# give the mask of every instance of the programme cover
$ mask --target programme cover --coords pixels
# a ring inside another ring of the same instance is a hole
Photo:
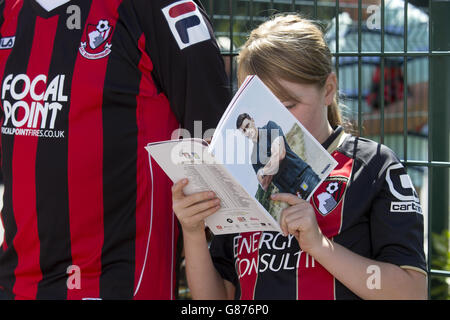
[[[248,76],[231,102],[220,122],[211,141],[210,150],[218,162],[221,162],[249,194],[253,195],[277,221],[284,204],[270,200],[270,194],[280,192],[286,192],[298,195],[308,201],[314,192],[335,167],[337,163],[332,157],[322,146],[288,110],[264,84],[257,76]]]

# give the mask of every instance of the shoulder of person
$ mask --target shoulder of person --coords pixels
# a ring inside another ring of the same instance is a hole
[[[392,151],[389,147],[385,145],[367,138],[352,136],[351,134],[338,149],[348,156],[362,163],[363,165],[371,167],[376,171],[381,172],[394,163],[400,163],[400,160],[394,151]]]

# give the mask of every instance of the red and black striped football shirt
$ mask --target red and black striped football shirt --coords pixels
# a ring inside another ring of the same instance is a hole
[[[5,229],[4,239],[0,255],[0,286],[7,295],[15,299],[148,298],[169,299],[173,297],[175,270],[175,252],[178,230],[171,206],[170,181],[158,166],[149,166],[149,158],[144,148],[147,143],[171,138],[173,131],[181,126],[192,132],[194,120],[202,120],[203,130],[215,127],[228,102],[229,94],[222,60],[209,23],[201,7],[192,1],[146,0],[70,1],[48,12],[35,1],[7,0],[0,2],[0,23],[1,129],[2,168],[5,186],[2,219]]]
[[[345,134],[342,127],[338,127],[323,145],[331,154],[338,164],[330,174],[314,193],[310,200],[319,226],[323,234],[331,240],[366,258],[393,264],[405,269],[412,269],[426,274],[426,266],[423,242],[423,217],[418,196],[404,168],[395,154],[387,147],[370,140]],[[281,233],[271,232],[251,232],[246,233],[214,236],[209,250],[215,266],[221,276],[235,285],[235,298],[244,300],[263,299],[332,300],[357,299],[359,297],[338,280],[313,257],[301,249],[297,240],[292,234],[285,238]],[[360,279],[366,283],[368,279]]]

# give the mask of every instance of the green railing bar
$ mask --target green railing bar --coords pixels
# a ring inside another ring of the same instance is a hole
[[[450,162],[434,161],[430,161],[410,160],[406,161],[402,160],[402,163],[408,166],[421,166],[431,168],[431,167],[442,168],[450,168]]]
[[[358,84],[358,132],[359,136],[362,136],[362,87],[362,78],[361,74],[362,66],[362,62],[361,57],[358,57],[358,80],[357,78]]]
[[[253,13],[254,9],[253,4],[253,0],[250,0],[249,3],[248,10],[249,14],[248,17],[249,15],[250,25],[250,30],[253,29],[253,25],[254,17]]]
[[[404,48],[403,48],[405,53],[406,53],[409,51],[407,50],[408,46],[408,7],[408,0],[404,0],[404,38],[404,42],[403,44]]]
[[[429,272],[430,275],[441,276],[446,277],[450,277],[450,271],[442,270],[431,269]]]
[[[214,12],[214,2],[213,0],[209,0],[209,14],[208,12],[209,17],[213,18]]]
[[[299,5],[311,6],[311,0],[295,0],[296,4]],[[340,6],[343,8],[355,8],[356,6],[355,4],[349,3],[342,3]],[[325,1],[321,1],[319,5],[321,7],[333,7],[334,5]],[[268,3],[266,2],[272,3],[275,1],[271,0],[253,0],[256,2],[263,3]],[[279,4],[287,4],[294,0],[286,0],[284,1],[276,1],[278,5]],[[367,8],[368,6],[369,5],[365,4],[364,3],[363,8]],[[247,0],[245,1],[249,1],[251,0]]]
[[[362,27],[361,29],[362,23],[362,0],[358,0],[358,71],[358,75],[357,79],[358,83],[358,126],[359,136],[362,136],[362,87],[361,89],[362,83],[362,66],[361,55],[360,55],[362,51]]]
[[[431,151],[429,154],[429,160],[449,161],[450,131],[450,114],[449,110],[450,102],[450,92],[448,85],[450,78],[448,72],[450,65],[450,57],[434,57],[430,58],[429,79],[429,97],[431,102],[429,104],[429,130],[430,135],[429,140],[429,147]],[[443,170],[433,169],[432,177],[433,191],[429,197],[429,201],[432,205],[432,211],[429,211],[433,218],[430,224],[432,233],[440,233],[444,230],[449,230],[449,210],[450,206],[448,197],[449,191],[449,181],[448,170]],[[429,14],[430,18],[430,50],[434,49],[441,50],[450,50],[450,35],[448,31],[450,28],[450,22],[448,14],[450,7],[450,2],[446,0],[433,0],[430,2],[431,10]],[[447,242],[445,245],[448,253],[449,247]]]
[[[347,56],[352,57],[356,56],[379,57],[422,57],[445,56],[450,56],[450,51],[434,51],[430,52],[424,51],[412,51],[406,52],[396,51],[374,52],[342,52],[337,55],[342,56]]]
[[[215,15],[211,16],[214,20],[229,20],[230,16],[226,14],[213,14]],[[234,18],[235,21],[247,21],[249,20],[249,16],[247,15],[235,15]],[[267,16],[253,16],[253,21],[258,21],[263,22],[267,20]],[[329,20],[321,19],[315,19],[319,22],[326,24],[330,21]],[[242,32],[242,34],[248,34],[248,32]],[[215,32],[219,32],[221,31],[217,31]],[[249,12],[249,10],[246,11]],[[277,10],[274,11],[277,12]]]
[[[362,0],[358,0],[358,53],[360,54],[362,51],[362,40],[361,42],[362,36],[362,27],[361,29],[362,21]],[[358,72],[359,74],[359,69]]]
[[[335,37],[335,53],[337,53],[333,56],[337,57],[335,59],[335,70],[337,78],[338,80],[339,78],[339,0],[336,0],[335,7],[335,17],[336,34]]]
[[[335,70],[336,76],[338,80],[337,82],[338,84],[338,91],[339,89],[339,40],[339,0],[336,0],[335,5],[335,32],[336,30],[335,39],[335,56]]]
[[[403,119],[403,148],[405,163],[405,165],[408,160],[408,148],[407,144],[408,144],[407,140],[408,124],[408,112],[407,107],[408,87],[407,82],[408,84],[407,61],[407,55],[404,56],[403,71],[404,86],[403,95],[403,108],[404,112]],[[408,25],[408,20],[407,16],[408,12],[408,0],[404,0],[404,41],[403,45],[404,52],[406,55],[407,51]]]
[[[247,21],[251,19],[250,15],[237,15],[233,17],[235,21]],[[228,20],[230,19],[230,15],[224,14],[216,14],[212,17],[215,19],[220,20]],[[252,16],[252,19],[256,21],[264,21],[268,18],[260,16],[255,16],[257,17]],[[248,8],[250,7],[248,5],[247,7],[247,12],[250,12]],[[248,34],[248,32],[245,33]]]
[[[385,61],[384,57],[381,57],[380,64],[380,74],[381,72],[380,79],[380,130],[380,141],[383,145],[384,143],[384,138],[385,126],[384,122],[385,118],[384,109],[385,108],[384,101],[385,82],[384,79],[385,65]]]
[[[384,103],[385,79],[384,75],[385,73],[385,63],[384,56],[381,56],[380,67],[380,105],[380,141],[383,145],[384,141],[384,130],[385,132],[384,123],[384,116],[385,118],[384,111],[385,106]],[[381,54],[383,54],[385,50],[385,45],[384,41],[385,33],[385,1],[381,0]]]
[[[319,0],[314,0],[314,9],[313,13],[314,19],[317,19],[318,15],[318,5],[317,1]]]
[[[428,274],[431,274],[431,258],[433,249],[432,248],[432,220],[433,205],[432,201],[428,201],[428,225],[427,229],[428,239],[428,249],[427,262]],[[428,72],[429,76],[428,89],[428,110],[430,115],[432,107],[432,98],[430,92],[431,92],[432,84],[431,70],[432,68],[433,59],[429,59],[429,63]],[[430,121],[430,117],[428,117],[428,160],[433,159],[432,154],[433,154],[432,143],[433,134],[432,125],[432,121]],[[428,9],[429,19],[428,25],[429,31],[428,52],[430,55],[433,47],[432,42],[431,13],[432,13],[431,9],[432,1],[430,0]],[[428,184],[428,199],[432,199],[433,189],[433,171],[434,166],[429,167]],[[431,282],[428,278],[428,298],[431,299]]]
[[[427,243],[427,269],[429,275],[431,274],[431,258],[433,249],[432,248],[432,226],[431,228],[432,220],[432,214],[433,206],[432,201],[428,201],[428,215],[427,238],[428,236]],[[428,167],[429,170],[428,175],[428,196],[427,194],[428,199],[432,199],[431,195],[432,195],[433,190],[432,175],[433,177],[434,166]],[[432,298],[431,297],[431,282],[430,277],[428,277],[428,299]]]
[[[235,55],[231,55],[233,50],[233,42],[234,44],[233,37],[234,39],[233,32],[233,4],[234,0],[229,0],[230,20],[229,25],[230,23],[229,29],[230,35],[229,33],[230,44],[229,51],[230,63],[230,67],[229,74],[230,72],[229,79],[229,87],[232,92],[233,90],[233,76],[234,78],[233,71],[233,56]]]

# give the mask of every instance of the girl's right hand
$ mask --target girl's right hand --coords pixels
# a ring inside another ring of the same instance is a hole
[[[184,233],[191,233],[204,232],[205,226],[204,219],[220,209],[220,201],[213,192],[209,191],[204,192],[200,192],[187,196],[183,193],[183,189],[188,183],[188,179],[182,179],[173,185],[172,190],[172,199],[173,209],[182,227]]]

